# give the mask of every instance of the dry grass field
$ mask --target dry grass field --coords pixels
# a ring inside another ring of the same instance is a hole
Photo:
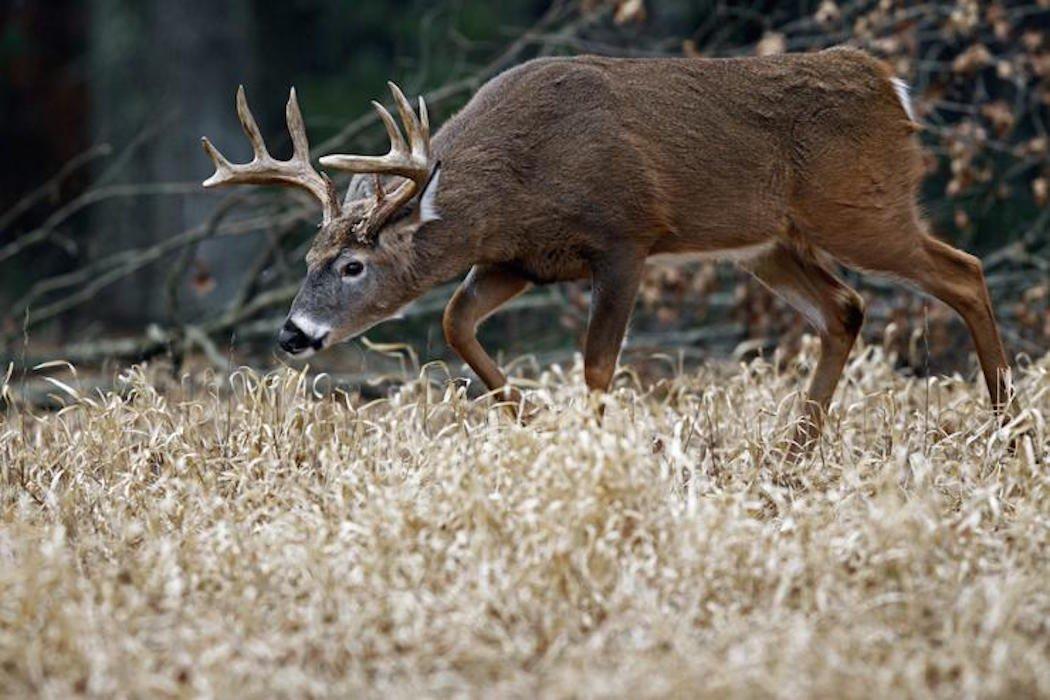
[[[811,343],[792,364],[714,365],[646,383],[623,371],[612,395],[588,397],[578,367],[539,375],[530,396],[537,415],[526,427],[441,379],[439,367],[380,402],[366,403],[292,371],[178,383],[138,370],[127,371],[116,394],[79,394],[69,370],[50,368],[65,409],[49,413],[9,412],[0,433],[0,697],[137,697],[505,696],[552,697],[1047,697],[1050,689],[1050,356],[1021,364],[1016,376],[1024,412],[1002,431],[991,422],[983,386],[959,378],[909,379],[895,372],[876,346],[854,354],[822,444],[809,460],[789,468],[780,460],[803,370],[814,360]]]

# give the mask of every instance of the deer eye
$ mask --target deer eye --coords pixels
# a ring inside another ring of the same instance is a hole
[[[364,264],[358,260],[351,260],[342,265],[342,267],[338,270],[342,278],[347,279],[358,277],[364,272]]]

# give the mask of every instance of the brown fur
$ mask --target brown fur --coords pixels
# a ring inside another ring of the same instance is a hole
[[[850,210],[888,210],[912,205],[920,170],[919,153],[908,121],[880,62],[857,50],[840,49],[818,53],[758,59],[543,59],[525,64],[493,80],[435,136],[434,151],[442,163],[442,185],[437,202],[447,226],[480,245],[479,256],[468,264],[516,262],[543,282],[584,275],[573,254],[566,270],[548,261],[547,251],[563,251],[589,257],[619,250],[625,240],[652,253],[729,250],[787,236],[789,221],[818,234],[822,228],[840,228],[843,201]]]
[[[810,425],[800,430],[800,440],[811,442],[859,328],[863,308],[858,295],[834,276],[825,261],[832,258],[852,266],[903,278],[959,309],[973,332],[988,385],[998,407],[1007,398],[1006,364],[979,269],[973,259],[926,236],[915,204],[922,167],[915,129],[892,86],[888,66],[857,49],[838,48],[817,53],[741,59],[619,59],[592,57],[538,59],[490,80],[433,138],[432,151],[442,170],[436,201],[441,218],[420,227],[417,214],[390,225],[367,245],[355,242],[341,222],[322,232],[311,256],[312,271],[342,251],[353,250],[392,270],[386,294],[400,302],[471,268],[475,269],[450,304],[444,324],[450,343],[493,389],[506,380],[473,336],[476,325],[500,304],[532,284],[590,277],[595,287],[585,355],[588,385],[604,389],[610,381],[645,259],[654,253],[738,253],[757,277],[798,308],[819,328],[825,349],[810,388]],[[358,317],[340,329],[359,328],[374,319]],[[357,192],[369,195],[368,185],[355,179]]]

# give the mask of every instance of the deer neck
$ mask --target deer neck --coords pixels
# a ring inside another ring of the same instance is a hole
[[[476,242],[469,231],[465,232],[458,227],[442,220],[429,223],[416,232],[413,238],[410,255],[413,275],[423,291],[461,276],[476,263]]]

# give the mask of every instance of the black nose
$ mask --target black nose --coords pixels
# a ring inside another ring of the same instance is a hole
[[[285,351],[294,355],[302,352],[315,345],[308,336],[294,323],[290,319],[285,322],[278,335],[278,344]]]

